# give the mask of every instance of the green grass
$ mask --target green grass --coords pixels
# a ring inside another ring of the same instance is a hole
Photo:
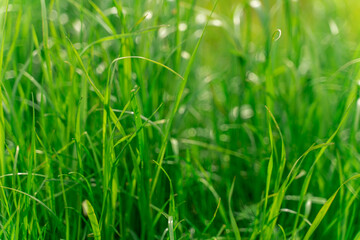
[[[359,1],[291,0],[200,0],[135,0],[131,1],[113,0],[2,0],[0,4],[0,182],[0,239],[160,239],[360,239],[359,193],[360,173],[360,99],[359,95],[360,49],[358,41]]]

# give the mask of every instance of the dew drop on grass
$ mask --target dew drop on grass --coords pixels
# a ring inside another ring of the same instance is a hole
[[[162,39],[168,36],[170,32],[168,27],[161,27],[160,29],[159,27],[158,34],[159,38],[163,38]]]
[[[181,31],[182,32],[187,30],[187,24],[182,22],[183,23],[180,23],[178,28],[180,32]]]
[[[301,75],[305,75],[310,69],[311,65],[311,61],[306,59],[301,62],[299,68],[298,66],[299,72]]]
[[[51,9],[51,11],[48,18],[49,18],[50,21],[55,21],[57,19],[58,15],[57,11],[53,9],[52,11]]]
[[[67,23],[69,19],[67,14],[66,13],[62,13],[59,18],[60,24],[63,25]]]
[[[229,126],[227,124],[223,124],[220,126],[220,130],[223,131],[228,131],[229,130]]]
[[[135,42],[136,44],[140,44],[141,37],[140,36],[136,36],[135,38]]]
[[[173,138],[170,139],[170,140],[172,148],[173,151],[175,155],[178,155],[179,153],[179,143],[177,139]]]
[[[14,4],[8,4],[8,6],[7,11],[10,12],[14,11],[18,11],[18,8],[16,4],[14,7]],[[4,13],[5,13],[6,9],[6,6],[2,6],[4,7],[0,7],[0,15]]]
[[[112,95],[110,97],[110,101],[112,102],[116,102],[114,103],[118,102],[118,100],[116,96]]]
[[[37,92],[36,95],[36,99],[39,104],[40,104],[43,100],[45,104],[46,102],[46,96],[40,92]]]
[[[182,58],[187,60],[190,59],[191,56],[189,52],[185,51],[183,51],[182,50],[181,55]]]
[[[235,26],[236,26],[240,25],[241,19],[242,14],[243,16],[243,11],[241,7],[239,6],[241,5],[237,6],[234,12],[233,18],[233,22]]]
[[[330,30],[332,35],[338,35],[339,33],[339,29],[335,21],[331,19],[329,22],[329,24]]]
[[[281,29],[277,29],[273,34],[272,39],[274,42],[278,41],[281,37],[282,31],[281,33]]]
[[[311,198],[310,198],[306,201],[305,208],[305,216],[308,216],[309,215],[311,211],[312,203]]]
[[[350,136],[350,129],[344,129],[346,130],[342,130],[339,134],[340,139],[345,142],[346,140],[347,142]]]
[[[265,62],[265,58],[266,60],[264,52],[260,52],[256,54],[255,57],[256,61],[261,62]]]
[[[254,116],[254,112],[250,105],[246,104],[242,106],[241,106],[240,110],[240,114],[241,118],[245,120],[248,119],[252,118]]]
[[[240,17],[236,18],[234,16],[233,22],[235,26],[241,25],[240,24]]]
[[[247,75],[247,81],[251,82],[255,84],[259,84],[260,82],[259,78],[256,74],[252,72],[248,72]]]
[[[6,80],[15,78],[16,76],[16,74],[14,70],[8,70],[10,71],[6,71],[5,76],[5,78]]]
[[[213,19],[215,20],[210,21],[210,25],[217,27],[221,27],[223,25],[222,21],[218,19]]]
[[[195,20],[197,24],[203,24],[205,23],[207,18],[206,15],[205,15],[201,13],[199,13],[198,15],[197,13]]]
[[[259,0],[251,0],[250,3],[250,5],[251,7],[257,9],[255,8],[260,8],[262,4],[261,3]]]
[[[101,74],[104,72],[105,68],[105,63],[103,62],[101,63],[100,63],[96,69],[96,73],[100,75]]]
[[[230,137],[229,136],[225,134],[221,134],[220,137],[220,141],[225,142],[229,142],[230,141]]]
[[[83,75],[83,71],[81,69],[77,68],[75,70],[77,74],[79,74],[81,77]],[[92,86],[89,87],[91,88]],[[93,89],[94,88],[92,88],[92,89]]]
[[[235,107],[231,110],[231,116],[234,120],[235,119],[239,116],[239,107],[237,106]]]
[[[53,38],[49,38],[48,41],[48,46],[47,46],[50,50],[54,45],[55,44]]]
[[[191,128],[187,130],[186,130],[185,134],[188,138],[195,137],[197,133],[196,129],[195,128]]]
[[[196,31],[195,31],[194,35],[196,38],[200,38],[203,32],[202,30],[198,30]]]
[[[82,208],[84,216],[87,217],[88,215],[88,207],[85,199],[82,203]]]
[[[149,10],[144,13],[145,19],[145,20],[149,20],[152,19],[153,15],[153,12]]]
[[[81,22],[78,18],[78,20],[74,21],[72,25],[73,25],[74,30],[79,33],[81,30]]]
[[[74,43],[73,45],[75,49],[79,50],[80,48],[81,50],[81,43]]]
[[[134,71],[131,75],[131,77],[134,81],[135,80],[137,79],[137,75]]]
[[[118,11],[116,7],[113,7],[109,9],[109,13],[115,15],[119,14],[118,13]]]
[[[184,114],[184,113],[186,109],[184,106],[181,106],[178,111],[179,114]]]

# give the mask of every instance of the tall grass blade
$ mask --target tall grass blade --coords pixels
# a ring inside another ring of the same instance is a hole
[[[0,174],[3,175],[5,174],[5,167],[6,167],[4,155],[5,143],[5,122],[3,108],[3,95],[2,91],[4,71],[3,66],[3,61],[5,42],[5,29],[8,10],[9,1],[7,0],[6,0],[5,5],[5,11],[4,15],[1,20],[2,20],[1,36],[0,55]]]
[[[101,240],[101,235],[99,226],[97,218],[93,208],[91,204],[88,200],[85,200],[84,209],[85,207],[85,212],[86,212],[88,217],[89,217],[90,222],[93,232],[95,240]]]
[[[234,188],[235,184],[235,177],[234,179],[230,189],[228,201],[229,207],[229,213],[231,225],[232,229],[234,233],[235,237],[236,240],[241,240],[240,232],[238,226],[234,217],[233,212],[231,206],[231,201]]]

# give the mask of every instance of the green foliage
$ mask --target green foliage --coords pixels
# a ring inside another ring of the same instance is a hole
[[[360,120],[359,80],[360,76],[360,48],[358,43],[359,1],[261,0],[228,1],[198,0],[101,0],[2,0],[0,6],[0,239],[219,239],[360,239],[359,222]]]

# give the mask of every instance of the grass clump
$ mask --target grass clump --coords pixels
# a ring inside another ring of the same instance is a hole
[[[360,5],[356,0],[342,1],[248,0],[244,1],[148,0],[121,1],[69,0],[5,0],[0,2],[0,191],[0,235],[2,239],[302,239],[359,239],[359,146],[359,49],[357,41],[357,17],[355,11]]]

